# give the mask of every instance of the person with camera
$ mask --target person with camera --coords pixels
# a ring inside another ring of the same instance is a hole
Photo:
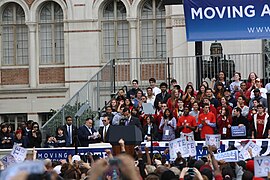
[[[37,122],[33,122],[32,125],[32,129],[29,135],[29,148],[35,147],[36,148],[41,148],[42,136],[41,131],[39,129],[39,124]]]
[[[4,123],[4,124],[1,125],[0,138],[0,149],[8,149],[12,148],[13,144],[13,140],[8,132],[8,125]]]
[[[44,144],[44,148],[52,148],[57,147],[57,141],[55,137],[47,135],[46,140]]]

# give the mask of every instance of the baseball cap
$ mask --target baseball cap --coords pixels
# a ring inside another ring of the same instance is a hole
[[[73,163],[76,159],[76,161],[81,161],[81,159],[79,155],[73,155],[72,157],[72,161]]]
[[[255,81],[259,81],[260,83],[261,79],[260,78],[256,78]]]
[[[230,89],[228,87],[224,89],[224,92],[228,91],[229,93],[230,91]]]
[[[257,88],[253,90],[255,91],[253,92],[259,92],[261,91]]]

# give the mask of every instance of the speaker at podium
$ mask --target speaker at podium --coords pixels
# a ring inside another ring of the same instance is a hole
[[[143,139],[142,138],[142,133],[140,129],[136,126],[135,125],[132,125],[128,126],[110,126],[110,128],[108,142],[112,144],[113,145],[118,145],[118,141],[122,138],[125,142],[125,145],[140,145]]]

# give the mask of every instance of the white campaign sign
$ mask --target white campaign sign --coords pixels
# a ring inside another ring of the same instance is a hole
[[[268,172],[270,172],[270,156],[264,156],[262,157],[255,157],[254,160],[254,164],[255,176],[258,177],[266,177],[268,176]]]
[[[189,156],[189,152],[186,139],[182,138],[178,138],[169,142],[169,149],[170,159],[174,159],[173,160],[177,158],[177,153],[180,152],[183,158],[184,157]]]
[[[254,157],[258,155],[259,155],[259,154],[262,149],[262,148],[255,143],[250,140],[244,147],[241,152],[244,151],[244,152],[249,150],[250,148],[252,151],[252,157]]]
[[[9,154],[5,156],[0,160],[3,164],[6,169],[8,166],[9,166],[17,163],[15,159],[12,155]]]
[[[16,145],[14,145],[12,151],[11,150],[11,155],[14,157],[17,162],[23,162],[25,160],[27,153],[27,149],[24,148],[20,146]]]
[[[23,171],[29,174],[40,174],[44,173],[44,165],[42,161],[24,161],[26,162],[14,164],[12,167],[9,167],[2,172],[1,175],[0,179],[7,180],[13,179],[11,178],[19,173]]]
[[[250,155],[250,154],[246,149],[245,151],[244,149],[240,151],[239,154],[239,160],[246,160],[252,158]]]
[[[228,151],[216,154],[214,154],[214,155],[217,161],[218,160],[224,160],[226,162],[237,162],[239,161],[238,156],[238,150],[231,150],[233,151]]]
[[[220,148],[221,136],[220,134],[206,134],[206,142],[205,142],[207,146],[216,146],[216,148]]]
[[[197,155],[196,146],[196,142],[194,141],[189,141],[188,140],[187,145],[189,152],[189,156],[193,157]]]

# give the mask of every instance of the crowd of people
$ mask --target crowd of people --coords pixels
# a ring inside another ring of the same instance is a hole
[[[65,117],[66,124],[57,128],[54,135],[47,135],[46,140],[42,144],[42,136],[37,122],[29,120],[20,124],[15,132],[9,124],[1,123],[0,139],[0,149],[12,148],[13,144],[28,148],[42,146],[49,148],[57,147],[82,146],[87,146],[92,143],[109,142],[109,131],[112,126],[125,126],[136,125],[142,132],[144,141],[156,140],[161,141],[169,141],[186,134],[192,134],[195,140],[204,140],[206,134],[220,134],[222,139],[251,138],[261,139],[270,138],[270,126],[266,93],[270,88],[269,84],[263,85],[261,80],[254,72],[250,73],[247,81],[241,81],[241,73],[235,73],[233,82],[227,82],[225,72],[220,71],[217,79],[208,84],[205,80],[200,86],[197,92],[191,82],[182,90],[175,79],[171,80],[172,88],[168,90],[168,86],[164,81],[157,87],[155,78],[149,78],[149,87],[144,91],[140,89],[138,80],[132,80],[133,87],[126,92],[123,88],[119,90],[116,97],[112,99],[100,118],[99,129],[95,129],[93,118],[86,118],[83,126],[75,127],[72,116]],[[114,157],[110,150],[106,150],[106,158],[89,154],[88,156],[70,155],[67,161],[63,160],[54,162],[48,159],[44,160],[45,170],[44,174],[33,174],[21,173],[17,174],[17,178],[24,179],[89,179],[93,180],[102,179],[121,179],[174,180],[178,179],[183,180],[195,179],[202,180],[223,179],[230,180],[235,179],[254,180],[254,158],[234,163],[227,163],[221,160],[217,161],[213,154],[217,151],[215,147],[208,146],[208,155],[198,160],[193,157],[183,158],[179,152],[173,162],[169,157],[169,150],[167,149],[162,153],[150,154],[148,147],[136,148],[132,157],[125,152],[125,142],[121,139],[119,143],[122,153]],[[246,127],[246,135],[233,137],[231,131],[232,126]],[[149,103],[153,109],[154,114],[145,114],[144,103]],[[230,150],[236,147],[229,147]]]
[[[177,80],[173,79],[171,81],[172,88],[168,90],[168,85],[164,82],[160,83],[159,88],[156,85],[156,81],[153,77],[149,79],[149,87],[144,91],[140,88],[137,80],[132,81],[133,87],[125,93],[124,89],[120,89],[116,97],[112,99],[109,106],[107,106],[104,115],[108,117],[111,125],[127,125],[131,122],[136,122],[136,124],[142,131],[145,140],[164,140],[169,141],[186,134],[193,134],[195,140],[205,140],[205,134],[220,134],[222,139],[253,138],[259,139],[266,138],[270,138],[270,122],[268,119],[267,93],[270,89],[270,84],[263,85],[262,80],[252,71],[245,82],[241,80],[241,74],[236,72],[233,77],[233,81],[229,82],[226,77],[225,72],[220,71],[217,79],[213,79],[210,84],[204,80],[197,91],[193,86],[193,82],[189,82],[183,89],[177,84]],[[242,136],[234,137],[231,131],[231,126],[245,127],[246,133]],[[143,103],[151,103],[155,113],[151,114],[144,113]],[[103,117],[100,118],[102,123]]]
[[[263,85],[261,80],[254,72],[250,73],[246,81],[241,81],[241,74],[237,72],[234,74],[233,81],[229,82],[226,77],[224,72],[220,71],[217,79],[213,79],[209,84],[204,80],[200,86],[197,92],[190,81],[183,90],[177,83],[176,79],[171,80],[172,89],[168,89],[168,85],[164,82],[160,83],[159,87],[156,86],[156,81],[153,77],[149,79],[149,86],[143,91],[139,86],[138,80],[132,80],[133,87],[126,92],[124,89],[120,89],[115,98],[111,99],[110,103],[100,117],[99,129],[94,129],[94,120],[90,118],[85,119],[85,124],[80,127],[76,127],[71,116],[66,116],[66,124],[57,128],[55,134],[46,135],[46,140],[42,143],[42,138],[38,123],[30,120],[19,125],[18,129],[14,131],[11,126],[5,123],[1,123],[0,140],[0,148],[10,148],[15,144],[19,144],[25,147],[40,147],[43,143],[45,147],[57,147],[74,146],[76,142],[78,146],[88,146],[88,144],[102,142],[108,142],[109,136],[110,126],[124,126],[135,125],[141,130],[145,141],[156,140],[162,141],[163,140],[169,141],[187,134],[192,134],[195,140],[205,140],[205,134],[220,134],[222,139],[251,138],[261,139],[264,138],[270,138],[270,125],[266,93],[270,90],[270,84]],[[231,126],[245,127],[246,131],[246,135],[234,137],[231,131]],[[148,103],[152,105],[154,112],[153,114],[146,114],[143,108],[143,103]]]
[[[85,180],[123,180],[127,179],[132,180],[192,180],[210,180],[214,179],[219,180],[253,180],[255,179],[260,180],[264,178],[254,177],[254,159],[249,159],[246,161],[242,161],[231,163],[227,163],[222,160],[219,161],[215,159],[214,153],[217,153],[217,149],[213,146],[208,146],[208,154],[200,159],[197,160],[193,157],[183,158],[180,153],[177,154],[177,158],[173,161],[169,159],[169,150],[167,149],[162,153],[151,154],[148,147],[144,147],[144,151],[139,148],[136,150],[133,157],[126,153],[125,142],[120,138],[119,143],[122,152],[114,157],[110,149],[105,149],[106,157],[102,158],[96,155],[91,154],[82,157],[78,155],[69,155],[67,160],[53,161],[49,159],[43,160],[44,166],[44,172],[38,174],[25,171],[19,171],[13,175],[12,179],[29,180],[39,179],[40,180],[60,180],[64,179]],[[13,167],[3,168],[3,164],[0,164],[0,177],[2,178],[1,173]],[[36,154],[33,152],[33,160],[36,160]],[[28,157],[27,161],[32,160]]]

